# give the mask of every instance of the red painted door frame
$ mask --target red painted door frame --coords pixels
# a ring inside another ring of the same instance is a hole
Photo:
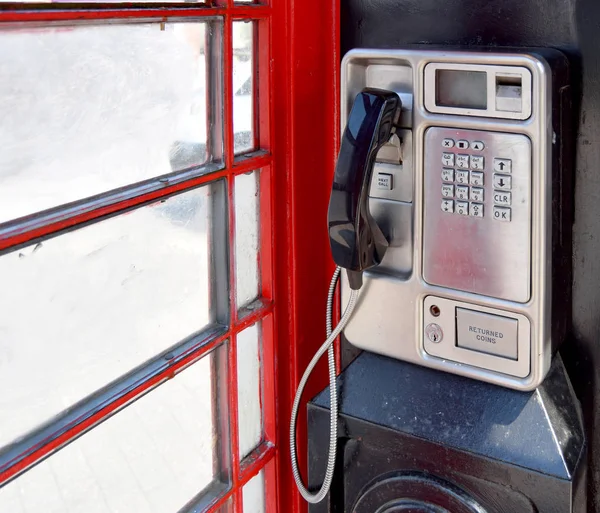
[[[277,336],[278,344],[277,364],[279,379],[277,422],[278,441],[279,511],[306,511],[307,507],[296,490],[291,473],[288,443],[289,421],[294,391],[307,364],[325,338],[325,308],[328,284],[334,268],[330,253],[326,225],[326,214],[338,145],[339,97],[339,0],[273,0],[274,55],[275,159],[275,281],[278,312]],[[321,363],[305,394],[308,398],[326,384],[325,366]],[[299,420],[299,452],[301,464],[306,462],[306,418],[303,414]]]

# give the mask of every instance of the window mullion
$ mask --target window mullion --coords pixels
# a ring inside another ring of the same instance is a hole
[[[36,4],[35,10],[25,9],[22,3],[5,4],[0,12],[0,23],[25,22],[39,22],[74,21],[88,20],[98,22],[111,20],[117,22],[121,20],[125,22],[148,21],[159,21],[167,19],[202,18],[228,15],[234,12],[237,18],[268,18],[271,13],[271,8],[266,5],[234,5],[232,0],[217,0],[212,6],[208,5],[191,6],[183,4],[157,8],[150,8],[144,3],[119,8],[111,6],[105,6],[85,9],[57,7],[55,3],[41,4]]]
[[[224,21],[224,46],[223,50],[224,66],[224,112],[223,110],[225,131],[224,135],[225,145],[225,163],[227,169],[232,169],[234,161],[234,147],[233,124],[233,23],[231,14],[226,14]]]

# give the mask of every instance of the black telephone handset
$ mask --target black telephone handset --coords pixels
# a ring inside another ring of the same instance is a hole
[[[366,88],[356,96],[343,135],[334,177],[328,212],[328,223],[330,243],[333,259],[338,266],[347,270],[350,288],[357,290],[362,286],[362,272],[380,263],[388,246],[388,242],[370,212],[368,206],[369,189],[375,159],[378,151],[390,138],[393,133],[400,114],[401,100],[395,92],[370,88]]]
[[[332,343],[344,328],[353,313],[362,283],[362,272],[380,263],[388,246],[388,242],[370,213],[368,204],[370,183],[375,159],[380,148],[390,140],[400,116],[401,102],[396,92],[367,88],[357,95],[348,118],[348,122],[344,132],[333,182],[328,214],[328,225],[332,255],[337,266],[330,285],[327,303],[327,339],[312,358],[300,380],[292,408],[290,427],[290,452],[293,476],[302,497],[310,503],[317,503],[324,499],[329,492],[335,467],[337,444],[337,400],[335,356]],[[328,355],[330,390],[330,445],[325,476],[321,488],[314,493],[304,486],[298,467],[295,433],[297,417],[302,393],[310,375],[320,358],[327,351]],[[347,270],[349,285],[353,291],[341,319],[334,329],[331,324],[333,300],[336,284],[340,274],[340,267]]]

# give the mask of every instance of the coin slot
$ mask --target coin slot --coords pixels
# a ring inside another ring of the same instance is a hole
[[[522,109],[522,76],[519,74],[496,74],[496,109],[500,111],[515,112],[521,113]]]
[[[511,74],[507,75],[496,75],[496,87],[501,86],[516,86],[520,88],[522,85],[522,79],[521,75],[515,74]]]

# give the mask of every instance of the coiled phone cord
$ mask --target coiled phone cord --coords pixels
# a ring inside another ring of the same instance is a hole
[[[336,378],[335,358],[333,342],[344,328],[353,313],[358,296],[358,290],[352,290],[348,304],[340,321],[332,332],[332,314],[334,293],[341,271],[341,267],[336,267],[329,288],[327,301],[326,324],[327,339],[315,354],[306,369],[298,386],[292,409],[290,427],[290,450],[293,475],[298,489],[303,498],[308,502],[314,504],[323,500],[329,491],[332,481],[335,465],[337,446],[337,420],[338,412]],[[330,440],[328,458],[324,481],[319,491],[313,494],[303,485],[298,466],[296,446],[296,425],[301,397],[306,384],[314,368],[321,357],[327,351],[328,355],[330,400]]]

